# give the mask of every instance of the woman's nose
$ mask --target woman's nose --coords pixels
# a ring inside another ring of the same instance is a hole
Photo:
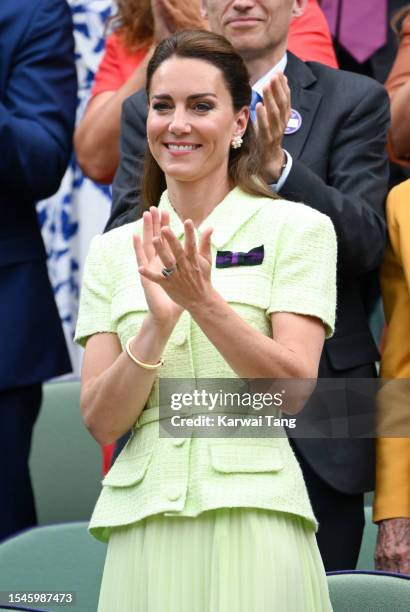
[[[172,119],[168,128],[170,132],[177,134],[181,134],[190,133],[191,129],[185,109],[175,109]]]

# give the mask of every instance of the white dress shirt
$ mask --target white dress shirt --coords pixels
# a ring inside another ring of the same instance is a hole
[[[285,54],[277,64],[266,73],[251,87],[256,92],[263,98],[263,87],[268,83],[272,76],[278,72],[284,72],[287,64],[287,54]],[[282,188],[286,181],[292,166],[293,160],[290,154],[287,150],[283,149],[286,157],[286,165],[281,174],[278,180],[278,182],[270,185],[273,190],[277,193]]]

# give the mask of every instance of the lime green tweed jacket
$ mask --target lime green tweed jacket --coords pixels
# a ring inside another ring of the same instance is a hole
[[[135,425],[131,438],[102,483],[103,487],[90,523],[90,530],[99,539],[108,540],[111,527],[130,524],[152,514],[163,513],[172,516],[195,516],[204,511],[222,507],[258,507],[302,516],[316,529],[316,524],[300,469],[286,438],[165,438],[159,436],[158,417],[158,378],[236,378],[236,375],[186,311],[174,329],[164,353],[165,364],[158,373],[146,408]],[[213,227],[212,242],[213,259],[212,280],[214,287],[243,319],[266,335],[271,336],[270,314],[279,311],[316,316],[324,322],[327,337],[332,333],[335,317],[336,285],[336,241],[334,229],[329,218],[303,204],[251,196],[236,188],[230,192],[198,229],[199,236],[206,227]],[[93,239],[85,265],[76,340],[84,345],[88,337],[99,332],[117,333],[123,348],[128,338],[136,334],[147,312],[145,296],[139,278],[132,243],[132,234],[142,232],[142,222],[137,221]],[[215,268],[216,251],[247,252],[263,244],[265,257],[260,265]],[[183,239],[183,225],[172,208],[165,191],[158,208],[169,211],[171,228],[179,238]],[[120,410],[121,406],[113,405],[112,410]]]

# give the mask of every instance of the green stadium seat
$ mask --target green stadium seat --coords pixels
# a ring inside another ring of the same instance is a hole
[[[365,506],[365,527],[358,561],[356,569],[359,570],[374,570],[374,555],[378,530],[378,527],[372,521],[372,508],[369,506]]]
[[[44,385],[42,407],[34,429],[30,462],[30,466],[39,524],[85,520],[89,519],[101,488],[102,470],[101,452],[99,446],[86,429],[81,418],[79,405],[80,395],[80,382],[58,382]]]
[[[336,572],[328,574],[328,582],[333,612],[408,612],[410,599],[410,577],[378,572]]]
[[[90,536],[87,530],[87,522],[44,526],[31,529],[5,541],[0,546],[0,592],[9,591],[75,593],[75,605],[65,606],[48,604],[40,606],[49,612],[60,612],[65,609],[71,612],[96,612],[105,555],[106,546]]]
[[[12,611],[17,612],[48,612],[48,610],[37,608],[39,607],[33,608],[22,607],[15,605],[7,605],[7,607],[0,606],[0,612],[8,612]]]

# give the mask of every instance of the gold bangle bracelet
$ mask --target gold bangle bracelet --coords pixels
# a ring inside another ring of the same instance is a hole
[[[147,370],[155,370],[162,366],[164,362],[161,358],[158,363],[154,364],[151,364],[140,361],[134,356],[131,350],[130,345],[130,344],[134,337],[131,337],[127,340],[126,345],[126,352],[127,354],[134,363],[140,367]]]

